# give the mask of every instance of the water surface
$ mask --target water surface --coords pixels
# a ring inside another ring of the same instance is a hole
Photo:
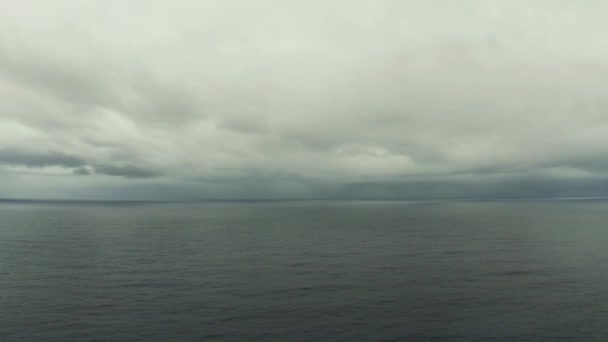
[[[547,340],[572,339],[601,341],[608,339],[608,201],[536,201],[448,202],[279,202],[257,203],[0,203],[0,341],[228,341],[251,340],[267,341],[354,340]]]

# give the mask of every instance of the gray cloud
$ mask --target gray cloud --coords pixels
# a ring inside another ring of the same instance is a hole
[[[77,175],[86,176],[91,174],[91,170],[89,168],[85,167],[80,167],[73,170],[73,174]]]
[[[600,1],[571,2],[550,0],[478,1],[395,1],[202,0],[150,1],[144,8],[138,0],[75,2],[69,0],[0,2],[0,179],[15,179],[36,189],[20,189],[0,181],[0,197],[40,192],[55,196],[80,196],[225,198],[365,198],[562,196],[608,193],[604,183],[608,170],[608,76],[608,50],[603,41],[608,32],[608,5]]]
[[[84,163],[82,159],[59,152],[51,152],[45,153],[24,151],[8,149],[0,149],[0,164],[1,164],[39,168],[51,166],[62,166],[67,168],[78,167],[82,166]]]
[[[133,166],[120,166],[102,165],[98,165],[94,167],[96,173],[108,175],[113,176],[120,176],[128,178],[150,178],[160,176],[160,173],[152,170],[147,170],[139,167]]]
[[[86,175],[97,174],[130,178],[150,178],[157,177],[161,175],[158,171],[150,170],[140,167],[132,165],[120,165],[100,164],[88,165],[84,159],[59,152],[36,152],[12,149],[0,149],[0,165],[19,166],[30,168],[60,167],[68,169],[73,169],[71,174],[78,175]]]

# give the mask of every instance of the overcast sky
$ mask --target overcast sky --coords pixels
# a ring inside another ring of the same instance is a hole
[[[368,198],[608,196],[608,2],[591,0],[300,0],[0,0],[0,198],[230,199],[249,198]]]

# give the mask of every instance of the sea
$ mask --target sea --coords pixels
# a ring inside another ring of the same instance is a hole
[[[0,201],[0,341],[431,341],[608,341],[608,199],[533,200],[453,201],[330,201],[186,202]]]

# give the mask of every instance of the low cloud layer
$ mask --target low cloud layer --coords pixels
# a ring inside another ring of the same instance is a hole
[[[0,197],[160,199],[317,198],[381,198],[608,196],[608,44],[608,4],[598,1],[515,0],[511,1],[284,0],[68,1],[0,1]]]

